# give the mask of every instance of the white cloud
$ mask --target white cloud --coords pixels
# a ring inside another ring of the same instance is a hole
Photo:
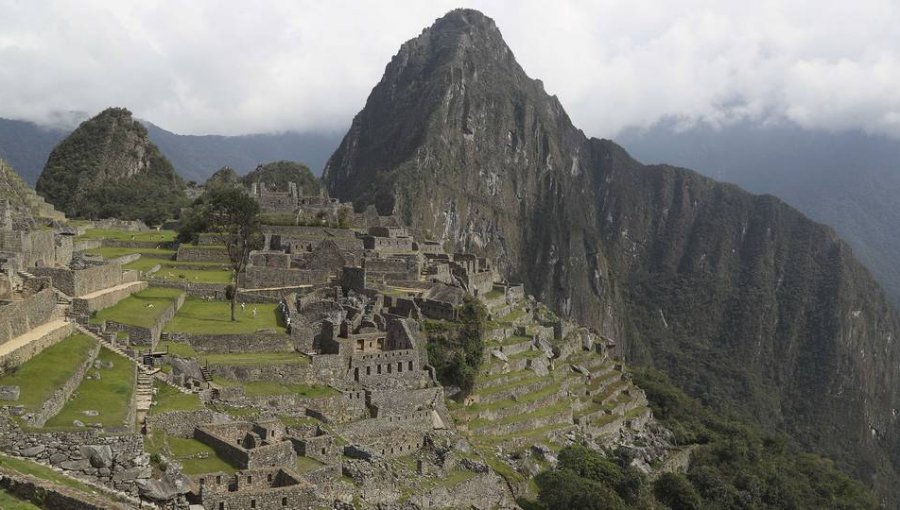
[[[0,116],[45,120],[56,110],[98,111],[109,105],[127,106],[139,116],[178,132],[236,134],[262,131],[344,129],[401,44],[456,5],[447,1],[217,1],[52,1],[0,0]],[[610,137],[628,125],[648,126],[665,117],[721,123],[737,119],[788,118],[808,127],[864,130],[900,137],[900,30],[900,10],[889,0],[860,0],[850,5],[816,1],[670,1],[664,0],[555,2],[480,0],[471,5],[494,18],[523,67],[561,99],[576,124],[591,135]]]

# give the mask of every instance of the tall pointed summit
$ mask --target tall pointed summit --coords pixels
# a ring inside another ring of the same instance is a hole
[[[668,372],[684,388],[707,403],[791,435],[801,445],[837,459],[838,465],[876,487],[888,502],[900,501],[900,430],[897,422],[900,406],[900,319],[868,272],[854,258],[850,250],[829,228],[815,223],[771,196],[757,196],[677,167],[642,165],[609,140],[590,139],[574,127],[559,101],[521,69],[491,18],[473,10],[454,10],[399,48],[325,170],[324,179],[331,196],[397,214],[420,235],[492,257],[508,278],[525,282],[526,289],[562,313],[591,325],[616,343],[629,363],[651,364]]]

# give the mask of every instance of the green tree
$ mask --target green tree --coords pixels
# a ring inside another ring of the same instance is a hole
[[[209,191],[206,201],[201,207],[201,213],[206,222],[206,227],[208,231],[220,234],[227,250],[233,272],[233,292],[231,298],[231,320],[235,321],[235,313],[238,285],[238,275],[244,272],[249,260],[249,255],[252,250],[261,248],[263,241],[259,221],[259,205],[255,200],[238,188],[217,188]]]
[[[438,378],[444,385],[454,385],[459,387],[462,395],[467,395],[472,391],[479,368],[483,360],[485,326],[487,318],[487,310],[481,302],[471,297],[466,297],[458,312],[458,323],[452,323],[446,327],[429,329],[427,325],[428,337],[427,349],[430,364],[435,367]]]
[[[664,473],[654,482],[654,494],[657,500],[664,504],[673,510],[696,510],[702,507],[702,502],[697,492],[685,476],[675,473]]]

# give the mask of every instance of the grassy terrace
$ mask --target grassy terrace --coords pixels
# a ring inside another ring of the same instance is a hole
[[[223,301],[206,301],[196,298],[188,297],[174,318],[165,328],[165,332],[174,332],[212,335],[253,333],[261,329],[272,329],[279,333],[284,333],[286,328],[281,324],[276,304],[271,303],[247,304],[243,311],[239,305],[236,312],[237,321],[231,322],[230,317],[230,303]],[[255,318],[252,313],[253,309],[258,310]]]
[[[154,385],[157,389],[156,402],[149,410],[150,415],[176,411],[191,411],[204,408],[196,394],[186,394],[178,391],[167,384],[158,383]]]
[[[479,419],[472,420],[469,424],[470,429],[475,429],[489,425],[496,426],[518,423],[526,420],[533,419],[543,418],[563,413],[570,408],[571,403],[567,400],[563,400],[553,405],[541,407],[529,413],[511,415],[497,420]]]
[[[110,240],[123,241],[158,242],[172,242],[176,239],[177,232],[170,230],[135,232],[117,230],[101,229],[87,229],[84,234],[77,237],[76,240],[83,240],[94,239],[101,240],[106,239]]]
[[[71,427],[74,420],[79,420],[86,424],[93,423],[101,423],[108,427],[118,427],[122,425],[129,406],[134,388],[134,366],[130,361],[102,347],[97,359],[104,363],[112,363],[112,368],[90,369],[88,375],[99,373],[100,379],[86,377],[62,410],[47,422],[46,427]],[[87,410],[95,410],[99,412],[99,416],[86,416],[83,412]]]
[[[182,466],[184,473],[190,475],[221,471],[231,474],[235,472],[236,468],[218,456],[212,448],[197,440],[170,436],[163,431],[156,430],[145,440],[145,450],[151,454],[164,454],[177,460]],[[190,458],[200,456],[205,454],[205,458]]]
[[[152,287],[134,294],[111,307],[99,311],[91,318],[91,322],[97,324],[110,320],[124,324],[149,328],[155,323],[157,319],[174,300],[183,293],[180,289],[157,288]]]
[[[85,251],[87,255],[97,255],[101,256],[105,259],[112,259],[137,253],[141,254],[142,258],[171,259],[176,255],[174,250],[159,248],[136,248],[114,247],[105,246]]]
[[[21,474],[33,476],[40,479],[49,481],[61,486],[67,487],[87,493],[95,494],[96,490],[86,484],[57,472],[49,467],[27,460],[10,457],[4,454],[0,454],[0,471],[13,471]],[[6,509],[5,505],[0,507]]]
[[[217,377],[212,378],[216,384],[225,387],[242,387],[246,395],[252,397],[261,397],[293,394],[308,398],[319,398],[340,395],[338,391],[330,387],[322,385],[290,384],[285,384],[272,381],[254,381],[242,383]]]
[[[300,474],[309,472],[314,471],[326,465],[317,460],[309,457],[303,456],[298,455],[296,463],[296,471]]]
[[[28,410],[39,408],[53,392],[72,376],[77,369],[85,360],[90,349],[94,346],[96,341],[87,335],[75,334],[46,349],[16,369],[13,373],[9,373],[0,378],[0,386],[19,386],[21,392],[17,404],[22,405]]]
[[[232,271],[227,269],[210,269],[206,270],[192,269],[186,269],[164,263],[158,272],[153,274],[152,278],[156,279],[175,280],[180,280],[197,283],[226,284],[231,283],[232,279]]]
[[[309,364],[309,358],[294,352],[268,352],[246,353],[199,353],[188,344],[169,341],[161,341],[157,347],[157,351],[168,352],[173,355],[185,358],[196,358],[202,362],[207,361],[211,364],[233,366],[245,366],[267,364]]]
[[[0,509],[5,510],[40,510],[40,507],[36,506],[28,501],[22,500],[5,491],[0,491]]]
[[[215,365],[238,366],[267,365],[277,364],[281,365],[288,364],[308,364],[310,359],[295,352],[260,352],[258,353],[211,354],[198,354],[197,357],[210,363]]]

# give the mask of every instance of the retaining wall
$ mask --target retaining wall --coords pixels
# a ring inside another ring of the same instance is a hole
[[[96,342],[89,352],[87,358],[76,370],[65,383],[56,389],[38,410],[33,412],[30,417],[26,415],[24,420],[30,425],[36,427],[42,427],[47,421],[58,413],[62,409],[73,393],[81,383],[87,371],[93,364],[100,350],[100,343]]]
[[[3,375],[9,367],[18,367],[45,349],[57,343],[75,332],[74,324],[70,323],[66,323],[65,325],[46,334],[39,339],[34,340],[24,345],[0,358],[0,375]]]
[[[55,292],[48,287],[22,299],[0,306],[0,344],[4,343],[13,338],[20,336],[45,323],[51,318],[57,304],[57,297]]]

